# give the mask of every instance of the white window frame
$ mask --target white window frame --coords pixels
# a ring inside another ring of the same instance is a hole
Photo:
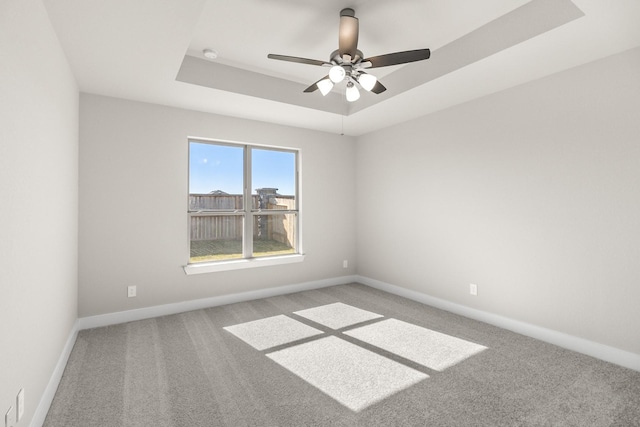
[[[300,148],[294,148],[216,140],[189,137],[188,140],[189,154],[191,142],[207,144],[237,147],[243,148],[243,210],[199,212],[191,210],[189,204],[189,189],[187,193],[187,233],[188,247],[190,248],[190,225],[192,216],[232,216],[237,215],[243,217],[243,258],[226,260],[189,263],[190,255],[187,256],[187,264],[183,266],[184,272],[188,275],[285,264],[295,263],[304,261],[304,253],[302,249],[301,185],[301,152]],[[295,208],[288,210],[263,210],[252,207],[252,178],[251,174],[252,164],[251,154],[253,149],[269,150],[295,153]],[[254,217],[261,215],[273,215],[294,214],[296,219],[296,228],[295,245],[298,253],[260,257],[252,257],[254,228]]]

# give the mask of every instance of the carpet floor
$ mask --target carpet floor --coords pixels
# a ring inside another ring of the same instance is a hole
[[[359,284],[349,284],[88,330],[80,331],[44,425],[49,427],[134,426],[478,426],[640,426],[640,373]]]

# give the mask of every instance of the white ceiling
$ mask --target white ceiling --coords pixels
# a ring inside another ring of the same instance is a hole
[[[81,91],[208,112],[332,132],[359,135],[480,97],[640,45],[640,0],[397,0],[393,2],[376,0],[43,0]],[[302,90],[326,74],[325,68],[266,59],[268,52],[324,60],[337,48],[339,11],[345,7],[353,7],[360,22],[359,48],[367,56],[430,47],[433,56],[428,61],[371,70],[388,88],[381,96],[364,92],[360,100],[348,105],[338,90],[324,98],[317,92],[303,95]],[[205,47],[215,49],[220,57],[213,62],[200,55]]]

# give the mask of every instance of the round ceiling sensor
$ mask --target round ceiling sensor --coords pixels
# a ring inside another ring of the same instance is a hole
[[[215,59],[218,57],[218,53],[215,50],[211,49],[204,49],[203,51],[203,55],[208,58],[211,59]]]

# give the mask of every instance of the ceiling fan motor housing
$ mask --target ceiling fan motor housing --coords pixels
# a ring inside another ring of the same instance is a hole
[[[355,17],[355,11],[350,8],[345,8],[340,13],[339,34],[338,41],[340,54],[344,59],[346,61],[352,62],[356,55],[359,31],[359,23],[358,18]]]
[[[340,54],[339,50],[336,50],[331,53],[330,58],[330,62],[336,65],[342,65],[347,63],[344,59]],[[353,64],[360,62],[364,58],[363,52],[357,49],[355,54],[348,63]]]

